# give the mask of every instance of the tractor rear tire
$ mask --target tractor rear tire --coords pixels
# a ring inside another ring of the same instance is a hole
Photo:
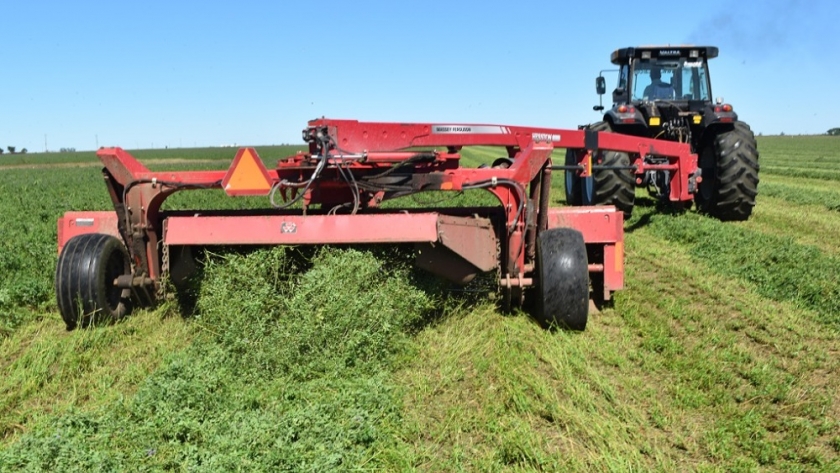
[[[625,220],[630,218],[633,210],[635,197],[635,176],[634,171],[627,169],[619,170],[605,170],[593,171],[594,185],[593,204],[598,205],[613,205],[625,214]],[[628,167],[632,164],[628,153],[609,151],[599,151],[593,160],[593,164]],[[591,125],[589,129],[600,132],[613,132],[610,123],[603,121]]]
[[[583,237],[579,231],[569,228],[556,228],[542,231],[538,237],[536,246],[537,276],[535,291],[535,317],[540,323],[549,328],[563,328],[579,331],[585,330],[588,318],[589,300],[589,279],[587,253]]]
[[[56,292],[59,310],[68,330],[114,321],[127,316],[131,309],[131,290],[118,288],[114,283],[117,277],[131,273],[130,261],[126,249],[120,240],[110,235],[93,233],[75,236],[68,241],[60,255],[57,263],[55,280]]]
[[[759,156],[754,135],[747,123],[737,121],[732,128],[713,137],[700,152],[699,165],[702,171],[702,179],[695,197],[695,201],[699,210],[723,221],[745,221],[750,217],[758,191]]]
[[[565,170],[565,182],[566,204],[570,206],[581,206],[583,201],[581,193],[582,183],[577,171]],[[574,149],[566,149],[565,166],[573,166],[578,164],[579,162],[578,156]]]

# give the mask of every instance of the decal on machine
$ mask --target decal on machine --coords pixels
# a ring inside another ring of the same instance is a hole
[[[507,127],[491,125],[432,125],[432,133],[435,134],[509,134],[510,132],[509,128]]]
[[[532,133],[532,139],[535,141],[554,142],[558,142],[562,139],[560,134],[540,133]]]

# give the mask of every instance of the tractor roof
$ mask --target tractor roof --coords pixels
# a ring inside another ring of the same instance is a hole
[[[626,64],[632,58],[648,59],[665,58],[700,58],[711,59],[718,56],[718,48],[711,46],[703,46],[681,45],[677,46],[667,45],[662,46],[646,46],[622,48],[614,51],[611,55],[611,62],[616,65]]]

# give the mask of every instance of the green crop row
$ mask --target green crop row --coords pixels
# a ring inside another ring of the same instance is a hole
[[[762,174],[768,174],[780,176],[787,178],[802,178],[831,181],[840,181],[840,171],[836,170],[839,164],[821,166],[793,167],[789,165],[783,166],[770,166],[762,162],[761,171]]]

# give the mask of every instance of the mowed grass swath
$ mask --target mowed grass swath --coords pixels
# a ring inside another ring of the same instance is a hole
[[[15,168],[0,171],[3,229],[0,282],[2,325],[0,396],[0,470],[249,469],[447,471],[455,470],[642,471],[840,471],[838,300],[840,266],[839,215],[831,200],[834,190],[823,173],[840,170],[840,143],[831,137],[758,137],[762,169],[757,203],[750,221],[724,223],[692,213],[669,212],[638,189],[633,217],[626,224],[626,288],[592,320],[583,334],[545,331],[523,314],[501,315],[490,287],[458,292],[410,266],[410,256],[398,247],[304,250],[289,248],[207,253],[202,276],[188,295],[194,309],[188,314],[174,300],[108,327],[66,332],[55,310],[52,280],[56,256],[54,219],[69,209],[107,209],[110,203],[96,166]],[[213,191],[184,192],[166,203],[176,208],[258,205],[257,201],[232,199]],[[172,156],[140,160],[159,169],[225,168],[226,163],[191,164],[171,161]],[[482,147],[464,158],[476,166],[499,157],[498,151]],[[553,178],[552,204],[563,204],[562,172]],[[258,150],[267,163],[294,150]]]

